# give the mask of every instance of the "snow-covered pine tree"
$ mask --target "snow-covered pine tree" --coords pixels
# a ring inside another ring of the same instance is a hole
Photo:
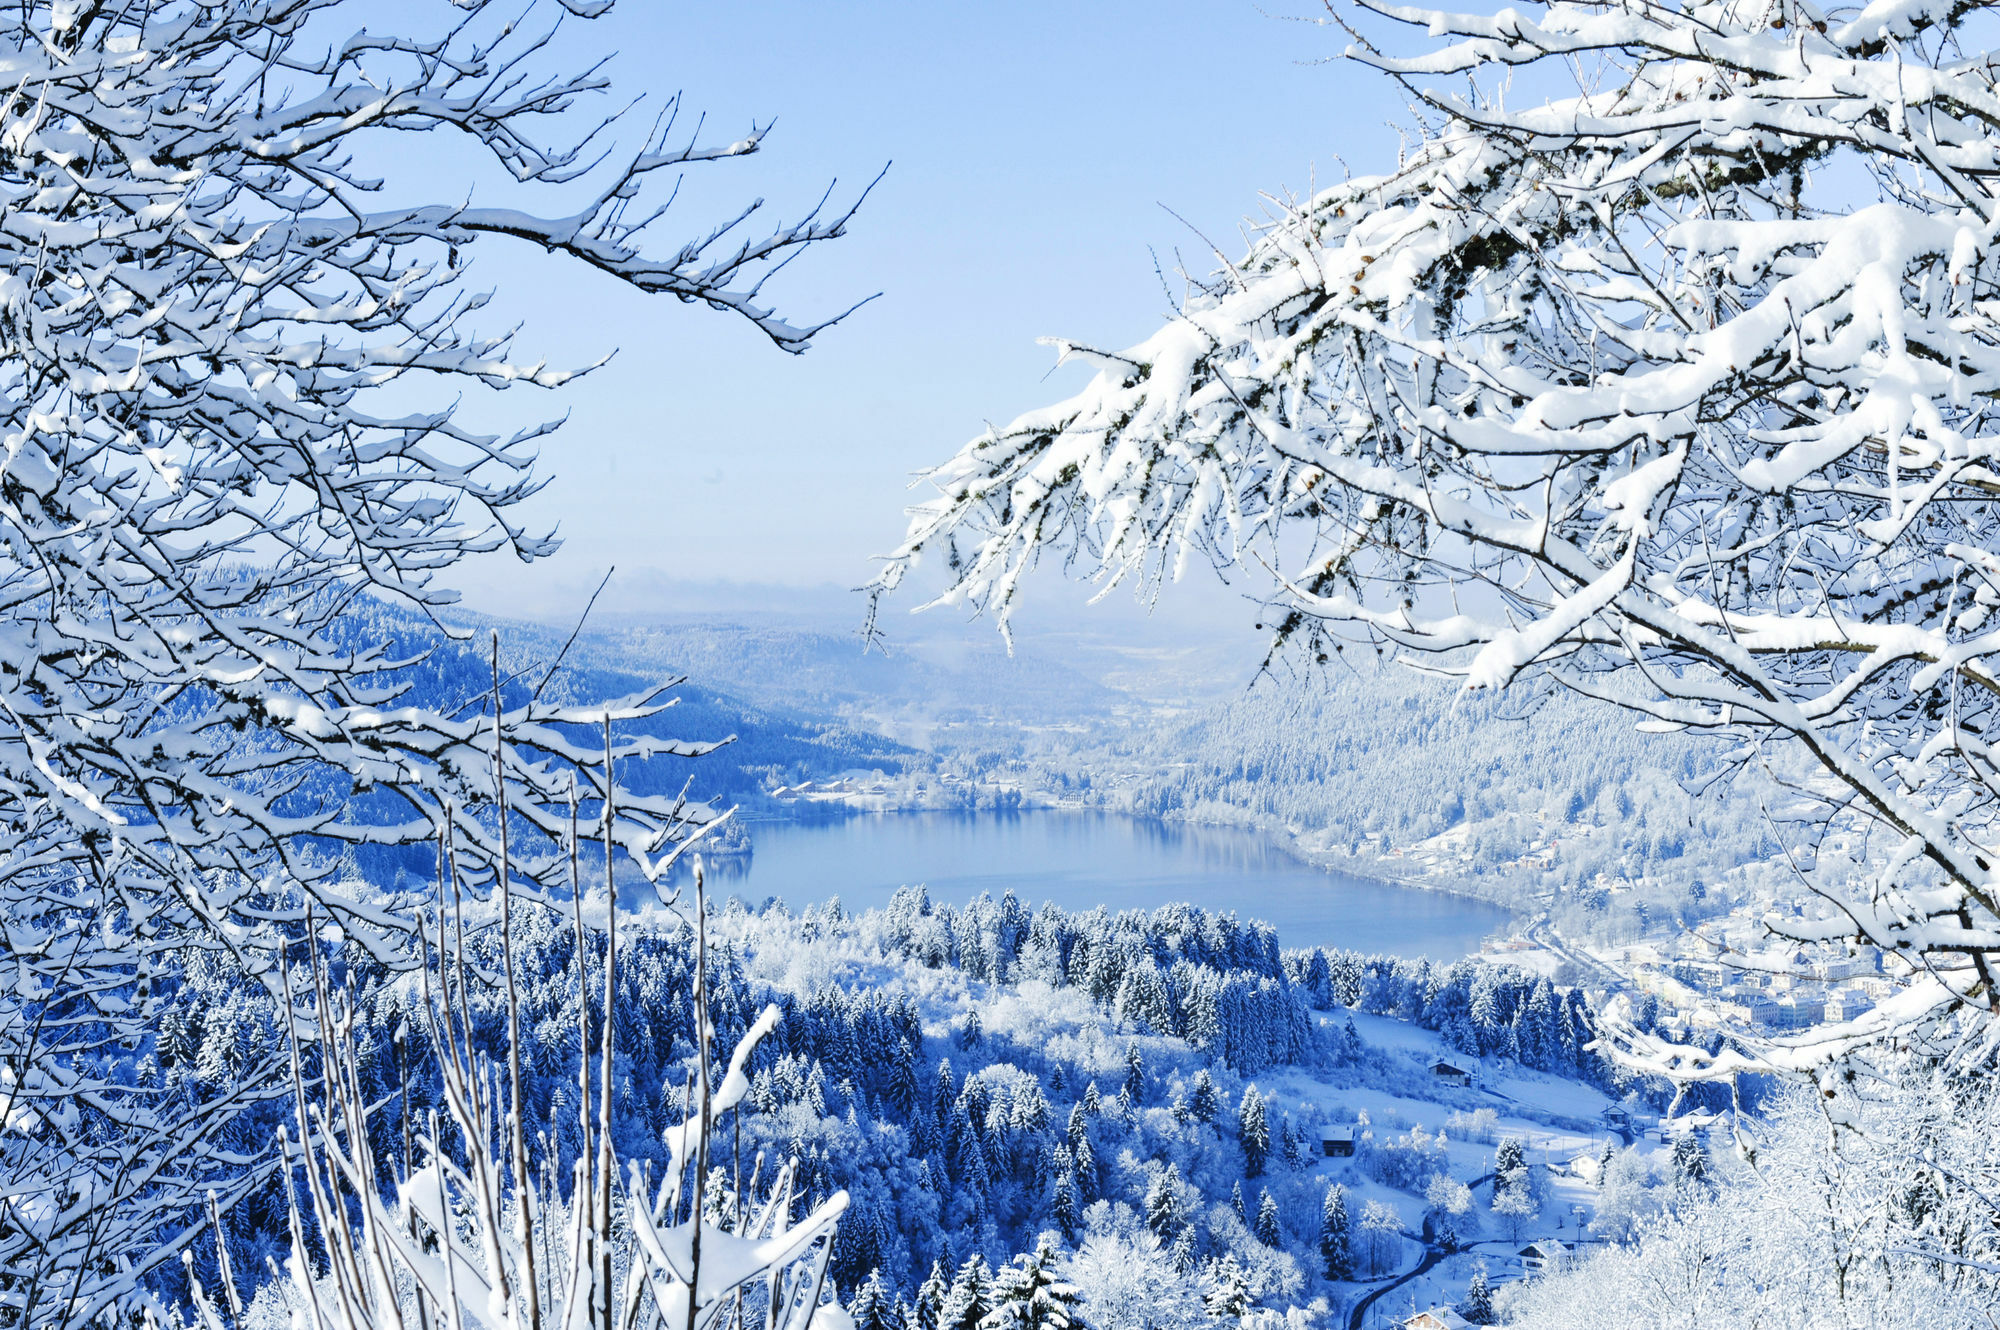
[[[1153,1179],[1146,1191],[1143,1201],[1143,1219],[1148,1229],[1164,1242],[1180,1225],[1179,1191],[1182,1184],[1178,1168],[1170,1161]]]
[[[1173,1269],[1181,1275],[1190,1275],[1197,1267],[1196,1234],[1193,1224],[1183,1224],[1169,1252],[1169,1261]]]
[[[1195,1120],[1204,1124],[1213,1122],[1222,1110],[1222,1097],[1208,1069],[1204,1067],[1196,1072],[1190,1104],[1190,1110]]]
[[[763,131],[705,143],[667,113],[614,149],[588,109],[611,89],[598,60],[571,67],[548,29],[603,13],[597,0],[571,0],[545,20],[487,0],[399,4],[391,36],[342,0],[170,0],[138,5],[22,0],[0,22],[0,54],[14,86],[0,116],[0,392],[8,423],[3,472],[6,668],[0,671],[0,933],[17,979],[0,1003],[0,1060],[9,1065],[0,1193],[44,1198],[34,1221],[0,1224],[0,1273],[14,1326],[84,1324],[108,1315],[181,1250],[209,1193],[225,1208],[271,1176],[270,1143],[251,1165],[214,1141],[246,1096],[283,1093],[282,1054],[233,1069],[234,1090],[170,1106],[108,1062],[89,1071],[60,1052],[71,1031],[93,1048],[138,1050],[157,1012],[153,980],[180,954],[215,946],[273,985],[274,957],[313,912],[378,961],[407,968],[412,919],[353,895],[347,852],[422,848],[450,822],[462,870],[491,884],[501,857],[495,804],[507,800],[516,889],[532,890],[554,874],[572,776],[591,820],[602,790],[586,713],[518,685],[501,706],[499,761],[487,746],[494,718],[408,705],[405,648],[351,636],[374,596],[430,617],[455,600],[445,581],[465,555],[502,550],[533,560],[557,546],[519,521],[543,423],[492,436],[456,418],[466,391],[558,386],[576,375],[516,353],[511,331],[481,333],[467,259],[496,245],[745,318],[781,349],[802,351],[818,326],[792,325],[762,303],[763,280],[803,246],[841,234],[849,208],[753,232],[752,210],[685,243],[655,243],[671,180],[759,149]],[[648,857],[714,819],[706,806],[623,796],[612,838]],[[399,144],[451,141],[483,183],[481,207],[431,180]],[[619,756],[706,751],[706,744],[620,743]],[[610,703],[613,719],[641,718],[658,705],[645,696]]]
[[[1282,1233],[1278,1205],[1268,1188],[1262,1190],[1253,1230],[1254,1236],[1261,1242],[1274,1249],[1282,1247]]]
[[[1329,1186],[1324,1196],[1319,1241],[1322,1274],[1327,1279],[1337,1281],[1350,1279],[1354,1272],[1351,1222],[1346,1202],[1346,1189],[1336,1182]]]
[[[1729,1075],[1751,1062],[1803,1071],[1955,1008],[2000,1011],[1999,765],[1982,736],[2000,721],[2000,498],[1992,377],[2000,373],[2000,164],[1991,153],[1990,5],[1880,4],[1830,12],[1809,0],[1724,0],[1671,7],[1558,0],[1529,12],[1338,4],[1354,58],[1393,77],[1418,107],[1396,166],[1278,206],[1242,257],[1200,285],[1161,333],[1121,353],[1061,345],[1099,373],[1079,395],[986,433],[942,467],[877,587],[891,590],[924,555],[944,566],[945,599],[1007,613],[1040,547],[1056,543],[1102,576],[1148,587],[1204,553],[1268,589],[1277,641],[1321,660],[1351,642],[1416,658],[1484,689],[1538,674],[1645,715],[1655,728],[1717,734],[1812,765],[1785,835],[1808,846],[1849,829],[1877,836],[1879,872],[1844,878],[1836,862],[1810,879],[1838,908],[1774,925],[1802,942],[1849,940],[1910,958],[1908,991],[1855,1020],[1710,1053],[1623,1028],[1609,1031],[1627,1055],[1680,1078]]]
[[[1086,1134],[1079,1139],[1074,1150],[1075,1166],[1075,1188],[1078,1200],[1086,1204],[1098,1195],[1098,1179],[1095,1153],[1089,1138]]]
[[[878,1267],[859,1286],[846,1308],[856,1330],[901,1330],[893,1292],[882,1277]]]
[[[1210,1262],[1205,1271],[1203,1299],[1204,1308],[1212,1319],[1235,1322],[1240,1320],[1250,1311],[1251,1303],[1248,1275],[1232,1253],[1225,1253],[1221,1258]]]
[[[1135,1042],[1128,1042],[1125,1061],[1126,1069],[1122,1088],[1132,1105],[1144,1104],[1145,1080],[1143,1060]]]
[[[1255,1177],[1262,1175],[1270,1144],[1269,1124],[1265,1102],[1254,1083],[1246,1089],[1239,1106],[1238,1119],[1238,1138],[1246,1160],[1246,1176]]]
[[[1075,1243],[1078,1232],[1079,1218],[1074,1158],[1065,1146],[1058,1145],[1053,1148],[1050,1214],[1067,1242]]]
[[[988,1294],[991,1308],[979,1324],[979,1330],[1069,1330],[1082,1325],[1077,1289],[1065,1281],[1058,1272],[1064,1255],[1045,1239],[1030,1253],[1022,1253],[995,1276]]]
[[[991,1295],[992,1273],[983,1255],[975,1252],[959,1267],[937,1313],[936,1330],[977,1330],[981,1322],[992,1309]]]
[[[914,1304],[918,1323],[909,1330],[938,1330],[941,1314],[952,1285],[952,1273],[948,1265],[948,1256],[942,1255],[934,1259],[926,1279],[919,1287]]]
[[[1492,1294],[1485,1265],[1481,1264],[1475,1268],[1469,1281],[1465,1296],[1458,1305],[1457,1310],[1465,1320],[1476,1325],[1490,1324],[1493,1316]]]

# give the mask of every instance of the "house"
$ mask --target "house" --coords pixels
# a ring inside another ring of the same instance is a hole
[[[1321,1134],[1322,1152],[1325,1157],[1352,1157],[1355,1152],[1356,1127],[1350,1126],[1329,1126],[1322,1129]]]
[[[1573,1261],[1575,1252],[1569,1245],[1557,1240],[1543,1239],[1530,1244],[1520,1249],[1517,1254],[1526,1273],[1531,1274],[1559,1272],[1567,1269]]]
[[[1430,1069],[1434,1078],[1443,1083],[1461,1087],[1470,1087],[1472,1080],[1472,1071],[1440,1058],[1432,1064]]]
[[[1443,1306],[1434,1306],[1401,1322],[1402,1330],[1473,1330],[1473,1324],[1452,1308]]]
[[[1607,1125],[1621,1133],[1629,1130],[1632,1124],[1630,1112],[1621,1105],[1613,1104],[1604,1109],[1602,1116]]]
[[[1566,1170],[1569,1175],[1594,1184],[1599,1181],[1602,1170],[1601,1152],[1593,1151],[1586,1151],[1573,1156],[1567,1163]]]

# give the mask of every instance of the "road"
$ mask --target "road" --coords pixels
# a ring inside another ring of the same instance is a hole
[[[1405,1235],[1424,1244],[1424,1254],[1415,1266],[1389,1283],[1370,1291],[1351,1311],[1347,1330],[1363,1330],[1363,1323],[1368,1311],[1376,1301],[1429,1271],[1441,1260],[1453,1253],[1414,1234]],[[1488,1173],[1467,1183],[1470,1190],[1494,1179],[1494,1173]]]

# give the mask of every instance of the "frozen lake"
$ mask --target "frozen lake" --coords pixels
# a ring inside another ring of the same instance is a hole
[[[758,904],[771,895],[796,908],[837,895],[851,911],[884,905],[900,885],[924,883],[934,901],[964,903],[984,891],[997,898],[1009,888],[1031,909],[1048,900],[1068,910],[1150,908],[1177,901],[1273,924],[1286,947],[1321,946],[1451,959],[1476,952],[1483,937],[1512,930],[1513,916],[1500,908],[1448,894],[1371,882],[1305,865],[1246,832],[1098,813],[1035,810],[1015,813],[910,813],[751,824],[752,856],[714,862],[710,891]]]

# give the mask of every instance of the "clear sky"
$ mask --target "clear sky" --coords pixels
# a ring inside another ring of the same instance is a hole
[[[620,565],[616,608],[673,610],[670,579],[857,585],[900,534],[910,476],[981,430],[1081,386],[1080,368],[1051,374],[1044,334],[1122,346],[1148,335],[1171,308],[1153,262],[1210,270],[1202,240],[1167,207],[1235,257],[1243,218],[1264,207],[1259,195],[1393,164],[1402,105],[1387,81],[1337,59],[1345,34],[1283,17],[1317,9],[1261,9],[1246,0],[1038,3],[659,3],[625,0],[608,20],[575,26],[573,46],[619,53],[608,68],[621,89],[659,99],[679,90],[719,138],[776,119],[762,155],[698,171],[655,242],[674,245],[732,205],[762,194],[776,215],[792,218],[834,177],[842,201],[894,160],[846,238],[807,252],[769,288],[781,308],[800,322],[877,291],[883,294],[797,359],[777,351],[733,317],[618,290],[609,281],[483,255],[476,276],[501,292],[490,321],[522,320],[522,350],[563,363],[617,357],[576,386],[551,395],[512,391],[496,403],[513,416],[569,411],[569,424],[544,451],[551,483],[529,512],[538,525],[557,524],[568,544],[557,558],[530,570],[485,560],[456,577],[476,609],[562,619],[610,563]]]

